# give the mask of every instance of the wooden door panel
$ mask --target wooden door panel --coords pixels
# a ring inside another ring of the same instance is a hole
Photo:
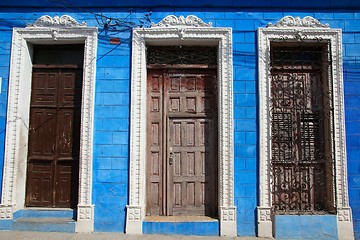
[[[163,162],[162,141],[163,137],[162,135],[163,131],[162,118],[162,110],[163,112],[162,100],[163,86],[161,74],[156,73],[148,76],[147,92],[148,108],[148,116],[149,120],[147,123],[147,183],[147,204],[146,211],[147,215],[160,215],[164,213],[163,206]]]
[[[191,113],[196,113],[197,111],[197,98],[195,97],[186,97],[185,100],[186,102],[182,105],[185,105],[185,111]]]
[[[67,164],[58,164],[57,168],[59,175],[58,173],[57,183],[59,191],[55,192],[57,193],[56,201],[58,206],[65,205],[67,205],[71,197],[71,191],[69,191],[71,188],[71,178],[72,170],[71,165]]]
[[[75,69],[44,69],[38,68],[33,71],[29,137],[26,203],[27,206],[50,207],[76,207],[78,187],[78,175],[80,132],[80,115],[82,75],[81,70]]]
[[[28,174],[27,181],[27,196],[26,198],[28,206],[45,207],[52,207],[52,193],[53,193],[52,189],[53,185],[52,176],[53,175],[52,170],[52,166],[51,161],[44,161],[36,162],[38,161],[33,161],[28,164],[29,172],[32,174]]]
[[[182,190],[183,188],[181,182],[174,182],[173,185],[173,208],[180,207],[181,209],[183,202],[183,197]],[[173,212],[173,209],[172,210]]]
[[[184,137],[182,139],[184,143],[183,142],[183,146],[189,146],[187,147],[195,146],[195,133],[196,135],[195,126],[195,121],[188,121],[183,124],[184,129]]]
[[[57,95],[58,73],[59,72],[53,72],[44,70],[42,71],[35,69],[34,70],[33,75],[32,86],[31,105],[34,106],[51,106],[55,107],[57,104],[57,99],[58,99]]]
[[[216,182],[214,179],[216,175],[216,161],[214,151],[215,147],[213,146],[214,140],[213,133],[210,131],[213,124],[213,120],[200,118],[194,119],[176,119],[169,119],[169,157],[172,158],[172,163],[168,162],[170,166],[168,178],[170,192],[172,195],[168,196],[168,213],[171,215],[203,215],[208,212],[214,214],[215,208],[216,190]],[[205,125],[212,126],[205,131],[201,131],[201,127]],[[209,144],[204,144],[205,135],[209,140]],[[209,189],[204,186],[214,186]]]
[[[61,159],[68,158],[66,159],[77,157],[79,153],[79,144],[78,137],[80,133],[80,113],[78,109],[70,108],[66,108],[64,109],[60,109],[57,114],[57,150],[58,158]]]
[[[181,77],[179,76],[170,76],[168,81],[169,83],[169,88],[167,89],[169,93],[176,92],[180,92],[181,88],[181,84],[180,86],[181,81]]]
[[[180,107],[181,99],[180,97],[170,97],[169,100],[169,112],[179,112],[181,111]]]
[[[58,161],[56,168],[56,185],[57,185],[55,193],[55,205],[58,207],[76,207],[78,198],[77,194],[78,184],[78,167],[76,163],[67,161]]]
[[[28,155],[30,159],[54,159],[54,153],[56,141],[56,110],[54,109],[35,108],[31,108],[30,113],[30,121],[29,138],[29,142]]]
[[[215,79],[216,73],[209,70],[209,74],[204,71],[194,71],[194,73],[184,71],[172,72],[165,75],[167,79],[165,82],[165,92],[166,96],[165,107],[167,112],[173,116],[183,117],[187,114],[211,114],[216,115],[216,94]]]
[[[148,197],[148,206],[147,210],[149,215],[158,215],[161,210],[162,206],[162,190],[161,186],[162,178],[162,165],[160,165],[159,157],[160,153],[158,152],[152,152],[151,155],[151,160],[149,168],[151,168],[151,170],[150,174],[151,174],[148,179],[148,187],[151,193]]]
[[[64,72],[64,69],[60,75],[59,88],[59,105],[62,107],[72,107],[77,106],[79,107],[81,103],[81,99],[82,85],[81,87],[82,79],[81,69],[69,69]]]
[[[214,88],[216,72],[208,69],[202,70],[187,69],[185,70],[152,70],[148,72],[147,91],[148,108],[147,113],[148,120],[147,125],[147,202],[146,215],[200,215],[217,216],[217,176],[216,111],[216,92]]]
[[[196,157],[195,159],[196,152],[190,151],[192,152],[186,152],[186,166],[185,164],[186,174],[189,176],[195,176],[195,167]]]

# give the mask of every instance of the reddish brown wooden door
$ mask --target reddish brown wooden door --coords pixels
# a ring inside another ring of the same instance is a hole
[[[217,116],[215,82],[216,73],[214,69],[188,69],[184,70],[149,70],[148,79],[148,116],[149,120],[147,126],[147,215],[168,215],[173,216],[186,215],[215,216],[217,212]]]
[[[77,203],[78,187],[78,179],[80,124],[81,87],[82,83],[82,69],[51,68],[45,69],[41,69],[33,68],[31,101],[30,112],[30,124],[29,135],[26,201],[26,206],[49,207],[75,207]]]

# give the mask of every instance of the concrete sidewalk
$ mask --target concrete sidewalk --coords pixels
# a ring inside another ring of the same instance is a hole
[[[44,232],[6,231],[0,231],[0,239],[3,240],[138,240],[136,239],[145,240],[160,240],[164,239],[171,240],[200,240],[204,239],[215,240],[257,240],[264,239],[266,238],[248,237],[215,237],[201,236],[167,235],[150,235],[152,234],[144,235],[126,235],[122,233],[74,233]]]

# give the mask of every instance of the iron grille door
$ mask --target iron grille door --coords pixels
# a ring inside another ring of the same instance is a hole
[[[326,46],[296,47],[284,45],[280,46],[274,45],[271,50],[271,99],[272,107],[271,112],[272,188],[272,202],[273,210],[277,213],[290,213],[332,211],[334,206],[333,195],[333,167],[331,149],[331,135],[332,131],[331,116],[331,95],[328,78],[328,62]]]

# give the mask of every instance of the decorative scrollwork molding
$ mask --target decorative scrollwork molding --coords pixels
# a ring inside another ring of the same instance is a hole
[[[48,15],[44,15],[39,18],[32,24],[27,24],[27,27],[85,27],[86,25],[86,23],[85,22],[79,23],[73,18],[72,17],[68,15],[64,15],[60,17],[58,16],[56,16],[52,17]]]
[[[279,35],[276,37],[274,37],[274,40],[278,40],[281,42],[292,42],[295,40],[299,42],[311,41],[320,42],[324,42],[322,37],[308,35],[302,30],[297,29],[296,31],[292,31],[291,33],[287,33],[287,35]]]
[[[307,35],[305,34],[301,31],[297,31],[294,37],[296,40],[300,42],[305,40],[307,39]]]
[[[157,24],[154,23],[153,22],[151,27],[212,27],[212,22],[206,23],[196,16],[192,15],[187,16],[186,18],[183,16],[176,17],[175,15],[169,15],[163,19]]]
[[[287,28],[288,27],[292,28],[297,27],[316,28],[329,28],[329,24],[324,24],[320,23],[320,21],[310,16],[307,16],[301,19],[300,17],[285,16],[276,23],[275,24],[269,23],[268,23],[267,27]]]

